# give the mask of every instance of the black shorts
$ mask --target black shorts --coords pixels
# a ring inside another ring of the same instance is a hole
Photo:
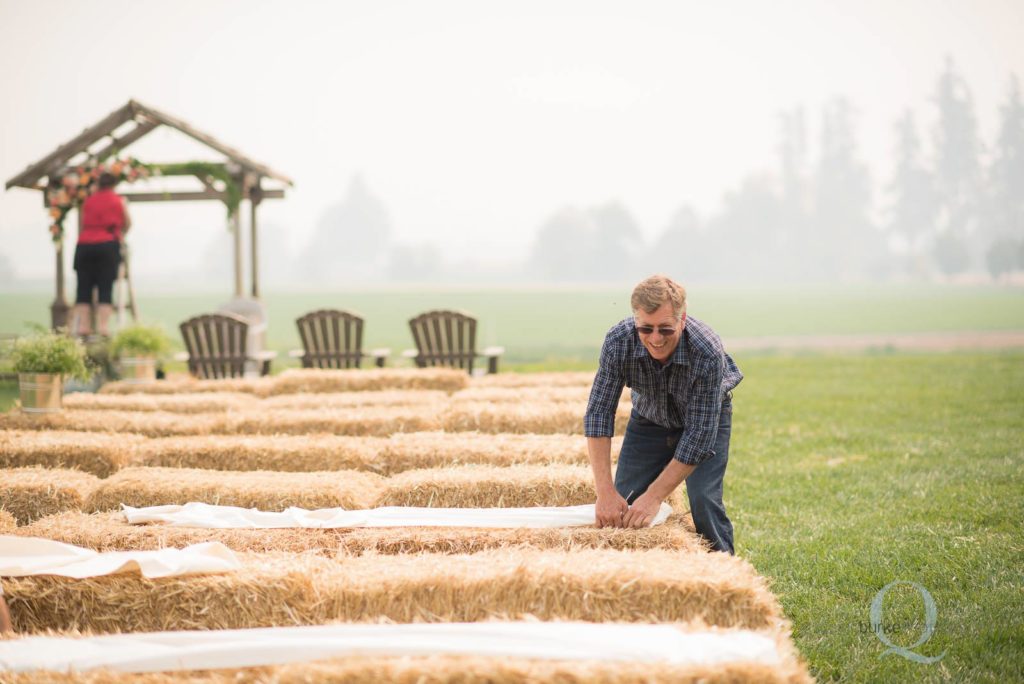
[[[112,304],[112,296],[113,284],[116,279],[120,262],[120,243],[116,241],[109,242],[77,244],[73,264],[77,274],[76,304],[92,304],[92,288],[98,288],[98,303]]]

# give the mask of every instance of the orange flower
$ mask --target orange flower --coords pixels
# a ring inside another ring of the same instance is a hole
[[[79,178],[79,185],[86,185],[90,183],[91,179],[90,175],[86,173],[82,173]]]
[[[61,212],[59,208],[55,207],[51,208],[49,213],[51,218],[56,219],[60,217]]]
[[[122,170],[122,166],[121,162],[116,162],[110,167],[110,172],[116,176],[120,175]]]
[[[87,198],[88,194],[87,190],[83,188],[78,191],[77,195],[78,199],[83,200]]]

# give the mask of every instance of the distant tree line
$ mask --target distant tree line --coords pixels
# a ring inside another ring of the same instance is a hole
[[[856,108],[847,98],[835,98],[822,109],[815,157],[811,156],[805,110],[798,108],[780,113],[779,169],[773,174],[751,175],[726,194],[717,213],[704,219],[688,206],[681,207],[651,244],[644,244],[638,223],[619,202],[588,209],[563,208],[540,227],[531,251],[530,268],[535,275],[551,281],[618,281],[659,269],[700,280],[859,280],[956,274],[987,269],[994,278],[1024,267],[1024,112],[1018,80],[1012,76],[1005,102],[1001,107],[998,134],[988,150],[979,137],[970,90],[948,59],[932,96],[938,119],[927,146],[923,144],[913,114],[908,110],[895,125],[894,170],[876,203],[868,170],[857,154]]]

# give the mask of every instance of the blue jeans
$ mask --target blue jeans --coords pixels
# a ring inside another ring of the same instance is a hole
[[[723,481],[726,469],[731,431],[732,403],[728,397],[723,404],[712,457],[698,465],[686,480],[686,489],[696,531],[710,542],[713,550],[734,554],[732,523],[726,515],[723,499]],[[634,411],[628,424],[615,473],[615,488],[630,504],[645,491],[671,461],[682,432],[682,428],[666,428],[645,419]]]

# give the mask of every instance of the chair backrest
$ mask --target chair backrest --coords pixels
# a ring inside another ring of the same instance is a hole
[[[200,379],[244,377],[247,351],[248,322],[243,318],[229,314],[218,313],[196,316],[179,324],[189,358],[188,362],[189,372]]]
[[[363,319],[352,312],[342,310],[324,309],[307,313],[296,320],[304,351],[302,362],[303,368],[328,368],[343,369],[360,367],[362,356]]]
[[[475,356],[476,328],[477,322],[475,318],[463,312],[444,310],[435,310],[423,313],[409,321],[410,328],[418,353],[415,360],[418,367],[443,366],[465,369],[471,374]]]

